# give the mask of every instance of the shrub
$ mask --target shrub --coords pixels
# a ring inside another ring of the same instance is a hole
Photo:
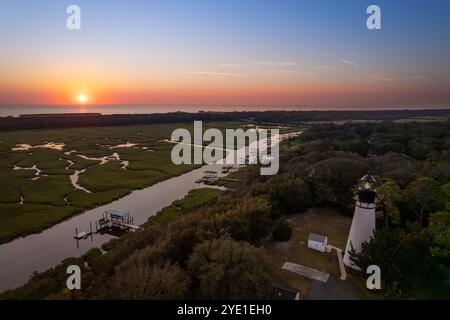
[[[287,179],[274,184],[269,194],[270,199],[273,210],[273,216],[278,217],[284,214],[298,213],[312,204],[312,199],[308,185],[300,178],[294,178],[294,179],[286,177]]]
[[[289,223],[285,220],[283,219],[279,219],[275,224],[273,228],[272,234],[274,241],[278,241],[282,242],[289,241],[292,235],[292,228]]]

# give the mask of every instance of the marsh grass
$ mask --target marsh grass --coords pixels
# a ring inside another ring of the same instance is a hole
[[[178,216],[180,214],[207,204],[209,204],[217,198],[223,191],[216,189],[203,188],[199,189],[195,189],[190,191],[187,196],[180,200],[175,201],[169,206],[165,208],[159,212],[153,217],[149,220],[152,222],[164,225],[166,225],[175,220]]]
[[[98,127],[0,132],[0,244],[9,241],[17,237],[41,231],[74,215],[118,199],[137,189],[141,189],[170,178],[182,174],[198,167],[193,165],[173,165],[170,156],[173,145],[162,141],[170,138],[172,131],[178,128],[185,128],[193,132],[192,123],[173,123],[169,124],[138,125],[117,127]],[[35,148],[22,151],[12,151],[18,144],[41,145],[49,142],[65,143],[63,150]],[[121,160],[130,162],[125,171],[120,161],[112,160],[100,166],[100,161],[83,159],[78,155],[83,155],[90,158],[99,158],[112,155],[117,152]],[[87,170],[79,176],[78,184],[93,192],[89,193],[73,188],[69,176],[74,170]],[[214,127],[222,130],[239,126],[238,122],[205,124],[205,128]],[[34,170],[13,170],[14,166],[29,168],[35,165],[42,173],[38,180]],[[134,147],[110,148],[128,142],[138,144]],[[20,204],[22,196],[25,203]],[[74,163],[67,169],[70,164],[69,160]],[[68,154],[72,150],[76,151]]]

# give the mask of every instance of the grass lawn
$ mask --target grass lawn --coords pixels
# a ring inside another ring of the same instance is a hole
[[[308,292],[311,280],[288,271],[282,270],[282,265],[287,261],[307,266],[330,274],[330,276],[340,278],[340,272],[337,255],[334,250],[330,253],[323,253],[309,249],[307,245],[309,233],[315,233],[327,236],[329,244],[339,248],[345,249],[347,239],[351,224],[352,219],[336,212],[331,209],[319,208],[312,208],[300,214],[288,216],[288,220],[292,228],[293,233],[289,242],[275,242],[271,239],[264,242],[264,247],[268,253],[275,269],[275,282],[283,284],[294,288],[300,291],[303,296]],[[357,277],[351,277],[348,281],[355,282],[362,281]]]
[[[190,191],[187,196],[182,199],[176,201],[156,214],[155,216],[150,218],[150,221],[156,223],[164,225],[168,224],[176,219],[179,214],[189,210],[191,210],[210,203],[216,199],[223,191],[216,189],[204,188],[199,189],[195,189]]]
[[[225,178],[221,178],[212,184],[214,185],[221,186],[231,189],[235,187],[239,184],[239,181],[242,170],[245,170],[243,169],[238,170],[240,171],[236,171],[229,173]]]

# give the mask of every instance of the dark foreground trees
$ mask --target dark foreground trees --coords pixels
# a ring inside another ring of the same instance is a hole
[[[186,272],[176,264],[167,263],[163,265],[156,264],[152,264],[143,259],[139,260],[130,261],[120,266],[111,281],[110,291],[104,292],[106,298],[110,297],[114,299],[144,300],[151,299],[156,300],[179,299],[184,299],[189,297],[189,291],[190,279]]]
[[[288,222],[284,219],[279,219],[274,225],[272,232],[272,236],[274,241],[285,242],[285,241],[289,241],[292,235],[292,228]]]
[[[193,277],[198,284],[200,298],[207,299],[263,299],[269,296],[270,271],[269,264],[262,250],[254,247],[245,242],[240,242],[229,239],[217,239],[210,241],[206,241],[198,245],[194,250],[188,262],[189,269]]]
[[[417,298],[433,297],[438,298],[448,298],[450,294],[450,286],[448,250],[450,246],[450,238],[448,238],[448,227],[440,229],[441,234],[433,230],[420,228],[417,223],[404,229],[396,228],[385,228],[376,231],[373,239],[368,243],[363,244],[362,252],[358,254],[352,251],[351,259],[364,273],[368,266],[375,265],[381,267],[382,289],[386,296],[390,298],[406,296],[413,296]]]

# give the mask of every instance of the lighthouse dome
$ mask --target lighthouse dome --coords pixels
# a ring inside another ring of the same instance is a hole
[[[359,185],[360,190],[373,191],[375,191],[376,187],[376,179],[369,173],[362,177],[360,181],[360,187]]]
[[[362,178],[361,179],[359,184],[358,193],[357,191],[358,201],[361,203],[373,204],[376,200],[376,179],[369,173]]]
[[[371,173],[366,174],[363,178],[362,176],[361,181],[367,181],[374,182],[375,184],[376,180],[372,175],[369,174]]]

